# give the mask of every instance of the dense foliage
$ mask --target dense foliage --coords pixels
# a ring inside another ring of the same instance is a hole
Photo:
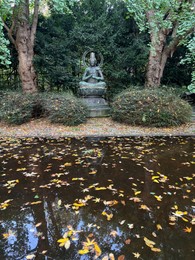
[[[132,84],[144,84],[149,52],[149,36],[146,32],[140,33],[133,17],[129,17],[126,5],[123,1],[114,0],[110,1],[104,0],[84,0],[79,2],[77,1],[53,1],[48,10],[43,7],[44,1],[40,1],[40,10],[43,15],[39,15],[38,26],[36,34],[34,62],[38,78],[39,90],[43,91],[50,90],[71,90],[76,94],[79,80],[81,79],[84,68],[82,65],[82,53],[88,49],[95,49],[101,52],[104,57],[103,73],[108,86],[108,98],[109,98],[125,89]],[[180,61],[185,55],[187,49],[180,47],[174,54],[172,58],[167,61],[163,78],[162,83],[168,85],[176,84],[180,86],[190,84],[191,64],[181,65]],[[10,44],[11,59],[12,64],[9,70],[0,71],[0,88],[3,89],[7,88],[14,89],[18,86],[17,68],[18,64],[17,59],[17,53]],[[12,25],[8,15],[6,19],[8,25]],[[6,49],[7,44],[5,46],[3,41],[0,48]],[[0,36],[0,41],[4,40]],[[168,43],[171,38],[169,37]]]
[[[69,93],[64,93],[66,94],[47,94],[43,96],[43,105],[45,113],[45,116],[53,123],[61,123],[65,125],[70,126],[78,125],[85,122],[87,118],[88,114],[88,110],[86,106],[84,105],[80,99],[76,98],[73,94]]]
[[[81,80],[84,69],[82,65],[82,56],[85,51],[89,49],[94,49],[100,51],[104,57],[103,73],[106,79],[107,84],[109,88],[109,95],[115,92],[121,91],[121,88],[125,88],[131,83],[144,83],[145,66],[147,61],[148,51],[147,43],[149,38],[144,34],[139,34],[138,29],[132,18],[127,18],[127,10],[125,4],[120,1],[112,1],[112,4],[105,0],[97,0],[93,1],[85,0],[71,7],[71,13],[61,15],[54,13],[48,18],[42,17],[39,20],[37,35],[36,53],[35,60],[39,78],[39,84],[42,89],[62,90],[70,89],[76,92],[79,80]]]
[[[5,122],[11,124],[19,125],[27,122],[34,118],[44,117],[48,118],[51,122],[56,123],[61,123],[65,125],[77,125],[86,121],[88,111],[84,104],[80,100],[70,93],[58,94],[53,94],[49,93],[45,94],[34,94],[32,95],[15,92],[2,92],[0,95],[1,99],[0,104],[0,120]]]
[[[156,127],[160,127],[177,126],[185,123],[190,121],[192,110],[190,106],[187,102],[182,100],[174,94],[170,92],[157,89],[157,90],[144,89],[142,90],[127,90],[116,96],[114,101],[112,104],[112,118],[117,121],[133,125],[152,126]]]
[[[19,92],[5,92],[0,94],[1,95],[0,104],[0,120],[5,122],[9,124],[14,124],[19,125],[28,122],[32,118],[34,107],[36,106],[36,102],[37,98],[35,96],[25,95]]]

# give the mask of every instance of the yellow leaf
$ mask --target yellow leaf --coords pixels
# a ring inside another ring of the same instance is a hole
[[[145,205],[141,205],[140,208],[141,209],[150,211],[150,209]]]
[[[27,169],[25,168],[20,168],[16,169],[16,171],[25,171]]]
[[[72,163],[68,163],[68,162],[63,165],[65,166],[72,166]]]
[[[152,176],[152,180],[160,178],[160,176]]]
[[[89,252],[88,248],[84,248],[86,249],[82,249],[77,252],[82,255],[89,253]]]
[[[32,202],[29,204],[34,205],[42,203],[42,201],[34,201],[36,202]]]
[[[162,226],[159,224],[157,224],[157,230],[162,230]]]
[[[82,207],[86,205],[87,204],[81,203],[73,203],[73,206],[78,207]]]
[[[182,220],[186,222],[189,222],[188,219],[187,219],[183,217],[182,216]]]
[[[191,233],[192,229],[191,227],[186,227],[184,230],[183,228],[184,232],[189,233]]]
[[[138,253],[133,253],[133,254],[135,258],[139,258],[140,256],[140,254]]]
[[[161,252],[161,249],[153,247],[150,249],[155,252]]]
[[[187,211],[184,212],[180,211],[177,210],[174,214],[174,215],[179,216],[187,215]]]
[[[160,196],[154,195],[154,196],[158,201],[162,201],[162,196]]]
[[[9,233],[4,233],[3,236],[4,239],[8,239],[10,235]]]
[[[96,187],[95,190],[106,190],[108,188],[104,187]]]
[[[104,211],[102,213],[103,216],[106,216],[108,221],[112,219],[113,215],[112,213],[110,214],[109,214]]]
[[[98,244],[96,242],[94,245],[94,248],[96,256],[100,257],[98,256],[100,256],[102,252]]]
[[[36,257],[35,256],[34,254],[30,254],[32,255],[28,255],[27,254],[26,259],[30,260]]]
[[[155,242],[152,241],[145,237],[144,238],[145,243],[148,247],[152,248],[153,246],[154,248]]]
[[[91,175],[93,175],[97,173],[97,170],[94,170],[88,173]]]
[[[67,237],[63,238],[62,238],[56,241],[61,244],[59,244],[60,247],[65,246],[66,242],[69,240]]]
[[[137,191],[133,194],[135,194],[135,196],[141,193],[141,191]]]

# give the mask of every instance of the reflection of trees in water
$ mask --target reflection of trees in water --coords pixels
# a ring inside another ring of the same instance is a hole
[[[21,199],[17,199],[17,207],[21,208],[28,200],[33,202],[36,194],[39,200],[44,201],[40,204],[32,206],[28,205],[20,212],[14,207],[10,207],[5,218],[5,223],[1,222],[1,233],[6,233],[14,223],[14,230],[18,230],[17,240],[12,247],[4,240],[2,244],[4,257],[8,257],[8,249],[12,248],[13,255],[20,256],[36,251],[41,260],[41,251],[49,249],[48,255],[55,259],[80,259],[76,252],[83,247],[81,242],[86,240],[86,236],[93,232],[94,237],[104,253],[109,252],[122,253],[128,255],[129,251],[134,252],[143,246],[142,255],[147,254],[150,259],[156,259],[151,251],[147,249],[143,241],[143,236],[148,236],[149,239],[157,241],[157,245],[161,247],[162,252],[158,255],[158,259],[169,259],[170,255],[181,258],[185,256],[186,250],[190,251],[193,245],[191,240],[182,250],[181,241],[187,237],[181,235],[181,230],[186,226],[180,222],[173,227],[169,225],[169,216],[171,212],[171,208],[175,203],[183,206],[182,210],[192,211],[186,200],[182,200],[182,191],[178,190],[176,195],[170,196],[162,192],[169,190],[168,184],[164,183],[157,184],[152,181],[152,174],[149,170],[167,175],[168,171],[172,171],[170,176],[172,184],[179,176],[173,176],[182,174],[182,170],[176,171],[175,166],[179,167],[182,161],[189,160],[189,150],[193,148],[191,143],[179,144],[183,141],[175,141],[176,148],[168,148],[169,144],[166,140],[157,142],[157,146],[151,139],[142,139],[138,139],[124,142],[119,139],[104,140],[96,145],[92,139],[86,141],[79,141],[77,145],[70,144],[66,149],[63,144],[43,146],[42,148],[35,146],[25,150],[24,160],[28,163],[29,171],[37,172],[37,177],[26,179],[16,187],[14,191],[23,194]],[[52,186],[50,189],[40,188],[40,184],[49,184],[52,178],[50,174],[59,172],[59,165],[72,160],[72,153],[77,153],[83,162],[82,164],[69,169],[69,175],[65,178],[70,181],[74,175],[87,178],[81,187],[79,182],[58,189]],[[67,230],[67,225],[72,225],[74,229],[83,231],[79,235],[79,240],[72,243],[70,250],[60,249],[57,241]],[[78,215],[72,208],[66,210],[63,205],[67,203],[72,203],[78,198],[84,198],[87,194],[102,198],[100,203],[96,203],[91,200],[87,201],[88,205],[80,209]],[[107,186],[112,183],[115,189],[124,191],[124,197],[119,197],[117,193],[113,194],[111,190],[96,192],[94,188],[87,193],[82,193],[82,190],[95,182],[99,182],[99,186]],[[138,196],[143,200],[139,204],[128,200],[133,196],[132,183],[137,185],[136,190],[143,192]],[[43,223],[34,230],[43,233],[39,237],[33,236],[30,228],[39,222]],[[102,201],[117,199],[120,203],[112,207],[105,206]],[[60,161],[51,161],[53,156],[58,156],[60,151],[67,151]],[[100,214],[105,211],[114,215],[110,221]],[[163,196],[163,202],[158,202],[150,192]],[[152,211],[144,211],[139,208],[141,204],[146,204]],[[49,173],[44,171],[50,162],[55,163]],[[92,169],[97,169],[97,174],[89,177],[88,173]],[[100,151],[99,156],[90,155],[90,150]],[[124,241],[128,238],[132,239],[131,246],[125,245]],[[120,234],[115,237],[110,235],[111,230],[115,230]],[[156,224],[161,224],[164,230],[156,231]],[[127,224],[134,223],[134,229],[129,229]],[[170,161],[171,156],[177,157],[177,161]],[[37,159],[33,164],[34,154],[38,154]],[[62,199],[62,206],[58,205],[58,199]],[[126,202],[126,206],[120,204],[121,199]],[[157,238],[150,236],[155,230]],[[185,153],[188,153],[188,159],[185,159]],[[125,220],[124,224],[120,224],[121,220]],[[28,189],[20,191],[23,187]],[[129,177],[134,178],[129,181]],[[26,250],[30,245],[29,251]]]

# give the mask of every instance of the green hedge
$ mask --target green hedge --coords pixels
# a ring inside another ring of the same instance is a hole
[[[49,118],[49,120],[53,123],[61,123],[65,125],[70,126],[78,125],[85,122],[89,113],[87,108],[82,102],[82,101],[70,93],[64,93],[66,94],[61,93],[63,94],[49,94],[51,95],[46,94],[43,98],[43,104],[45,111],[45,116]]]
[[[34,118],[44,117],[48,118],[51,122],[56,123],[60,123],[71,126],[73,125],[77,125],[86,121],[88,115],[88,111],[85,105],[77,98],[72,94],[68,93],[64,93],[56,94],[51,93],[43,94],[45,93],[33,94],[26,94],[15,92],[0,92],[0,120],[5,122],[11,124],[19,125],[27,122]]]
[[[191,106],[187,102],[182,100],[171,92],[158,89],[129,90],[125,90],[120,94],[116,96],[112,104],[112,118],[117,121],[133,125],[149,126],[156,127],[160,127],[177,126],[189,122],[191,118],[192,110]]]
[[[37,105],[38,99],[37,100],[37,95],[26,95],[22,93],[12,92],[3,92],[5,93],[0,93],[0,120],[3,121],[7,122],[9,124],[14,124],[19,125],[27,122],[31,120],[34,109]]]

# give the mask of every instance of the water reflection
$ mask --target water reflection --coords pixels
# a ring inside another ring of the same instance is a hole
[[[98,260],[111,253],[115,254],[116,259],[121,255],[125,255],[126,259],[134,259],[134,253],[140,253],[140,259],[194,259],[194,241],[195,237],[193,232],[185,232],[186,227],[192,228],[194,223],[194,199],[193,195],[195,174],[194,169],[194,138],[187,137],[183,138],[99,138],[46,140],[46,139],[1,139],[0,170],[0,259],[26,259],[26,255],[35,255],[34,259],[93,259],[95,253],[79,255],[77,251],[81,249],[86,238],[95,239],[101,249],[102,253]],[[78,232],[77,236],[78,240],[71,241],[70,249],[60,248],[57,240],[61,238],[71,225]],[[146,244],[144,238],[155,242],[155,246],[151,247]]]

